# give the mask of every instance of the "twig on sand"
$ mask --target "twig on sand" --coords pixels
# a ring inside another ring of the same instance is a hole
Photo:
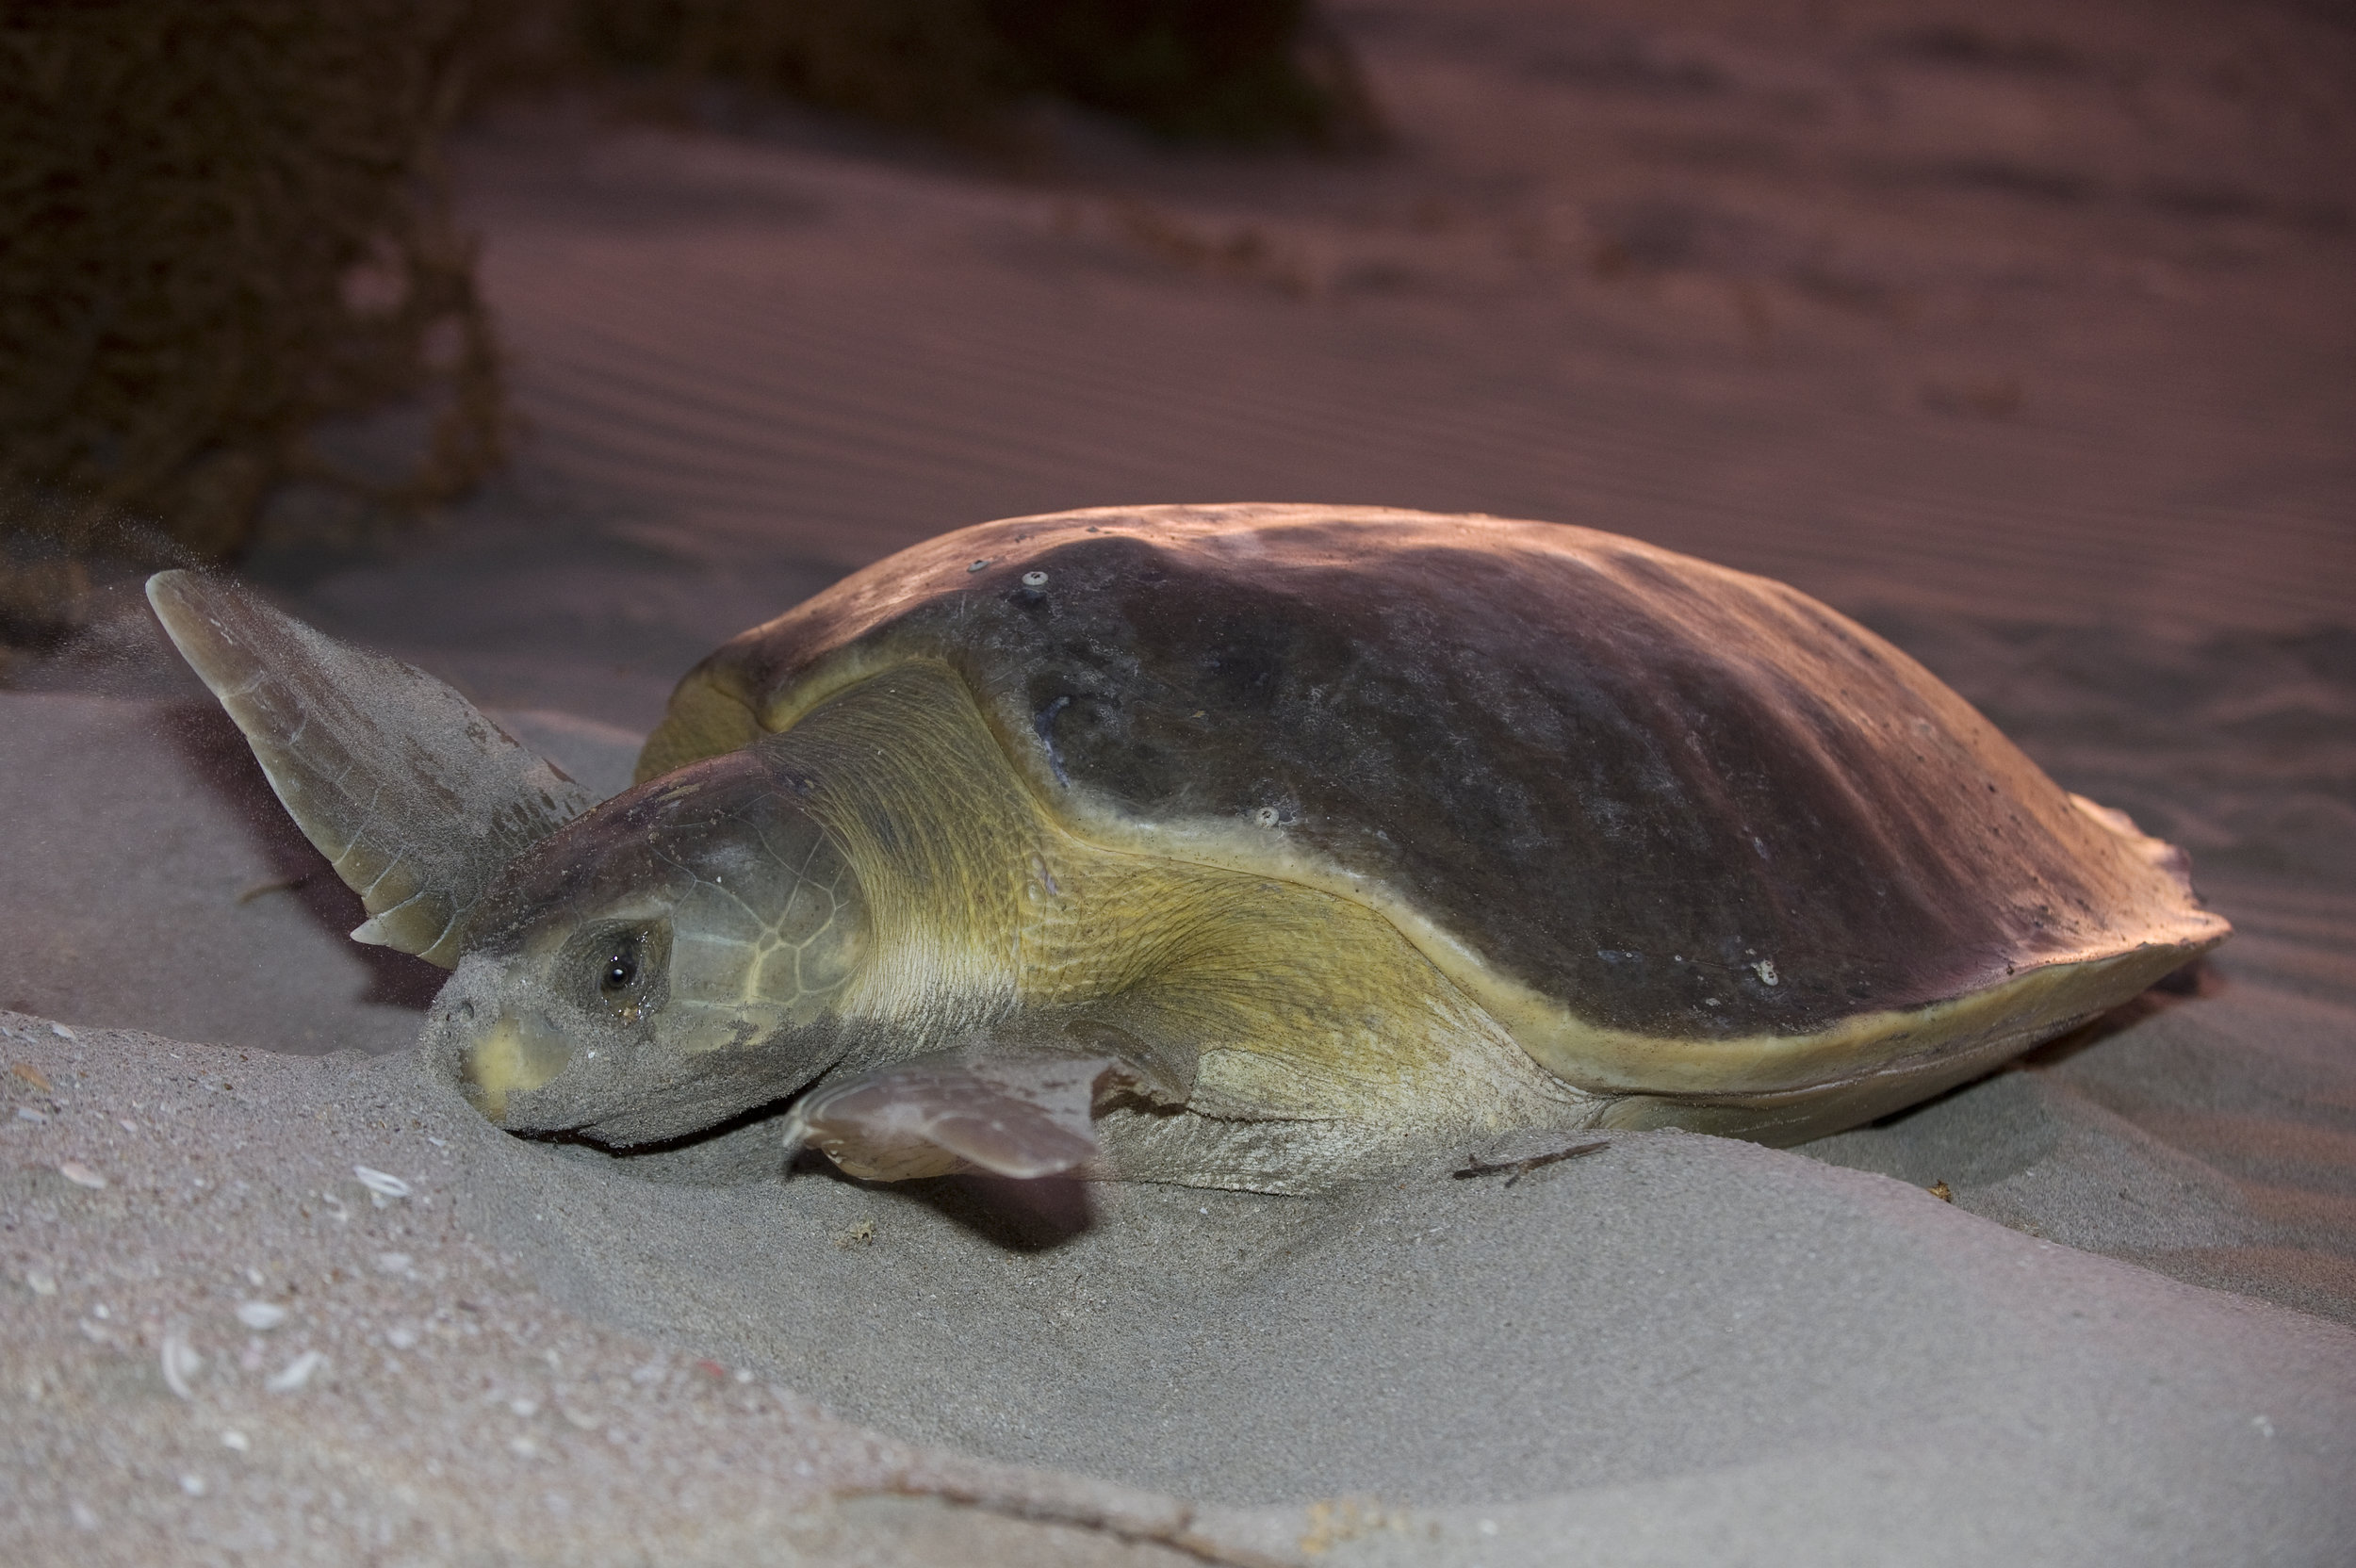
[[[1538,1168],[1592,1153],[1609,1148],[1609,1140],[1598,1140],[1573,1146],[1555,1152],[1516,1161],[1490,1163],[1476,1158],[1466,1167],[1451,1173],[1455,1179],[1478,1178],[1502,1173],[1510,1173],[1504,1186],[1510,1189],[1526,1175]]]
[[[274,892],[299,890],[312,879],[307,874],[279,877],[258,882],[245,889],[237,895],[236,903],[242,906],[259,897]]]

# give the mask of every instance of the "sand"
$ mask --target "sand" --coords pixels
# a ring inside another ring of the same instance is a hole
[[[807,1166],[780,1175],[763,1131],[627,1161],[505,1137],[418,1072],[406,1048],[438,972],[342,939],[359,918],[122,585],[95,631],[0,691],[0,1511],[12,1562],[2335,1562],[2356,1523],[2356,648],[2351,570],[2350,34],[2288,8],[1974,10],[1976,33],[1908,10],[1462,4],[1342,8],[1400,128],[1397,155],[1362,168],[1167,157],[1070,122],[1055,162],[1009,174],[775,114],[719,134],[616,124],[558,105],[476,132],[461,172],[533,436],[515,471],[425,538],[353,543],[325,501],[289,502],[251,577],[297,614],[449,677],[595,789],[617,788],[672,679],[710,645],[902,543],[983,517],[1105,501],[1314,498],[1589,522],[1785,578],[1875,625],[1958,686],[2056,776],[2192,850],[2202,890],[2240,933],[2202,972],[1932,1106],[1792,1152],[1663,1133],[1504,1183],[1447,1172],[1316,1201],[1137,1187],[859,1186]],[[407,1184],[379,1203],[355,1167]]]

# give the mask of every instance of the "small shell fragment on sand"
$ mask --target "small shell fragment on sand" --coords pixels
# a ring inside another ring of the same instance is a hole
[[[288,1314],[285,1307],[275,1303],[259,1300],[248,1300],[236,1307],[236,1316],[244,1327],[256,1331],[266,1331],[281,1325],[286,1320]]]
[[[191,1347],[183,1331],[174,1329],[164,1336],[159,1356],[162,1374],[169,1388],[180,1399],[192,1401],[194,1397],[188,1380],[204,1368],[204,1357]]]
[[[53,1036],[71,1041],[78,1039],[76,1033],[67,1026],[57,1022],[52,1022],[49,1027]]]
[[[377,1254],[375,1261],[377,1268],[384,1273],[397,1275],[407,1273],[413,1267],[414,1260],[409,1253],[396,1251],[387,1251]]]
[[[272,1394],[286,1394],[295,1392],[303,1388],[326,1361],[324,1354],[315,1349],[303,1351],[278,1372],[266,1380],[265,1388]]]
[[[53,1276],[40,1272],[28,1272],[25,1277],[25,1282],[34,1295],[43,1297],[54,1297],[57,1291],[57,1281]]]
[[[12,1064],[11,1070],[13,1075],[39,1091],[45,1093],[54,1092],[54,1086],[38,1067],[25,1063]]]
[[[413,1192],[411,1184],[402,1179],[376,1168],[361,1165],[352,1167],[355,1177],[370,1191],[372,1205],[380,1209],[388,1206],[389,1202],[409,1198]]]
[[[106,1178],[85,1164],[75,1161],[65,1161],[56,1168],[60,1175],[70,1182],[89,1189],[103,1190],[109,1184]]]
[[[220,1440],[224,1446],[240,1453],[249,1451],[251,1447],[250,1440],[242,1431],[233,1429],[221,1431]]]

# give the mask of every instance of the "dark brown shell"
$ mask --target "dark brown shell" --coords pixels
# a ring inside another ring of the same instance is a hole
[[[1682,1040],[1813,1034],[1850,1017],[1964,997],[2032,969],[2171,944],[2191,952],[2222,935],[2151,841],[2103,825],[1932,675],[1873,634],[1792,588],[1591,530],[1478,517],[1317,507],[1170,507],[1067,514],[983,524],[900,552],[723,646],[685,681],[641,764],[642,778],[784,724],[856,675],[903,657],[938,657],[962,672],[1022,774],[1075,829],[1223,822],[1317,863],[1433,923],[1494,972],[1604,1027]]]

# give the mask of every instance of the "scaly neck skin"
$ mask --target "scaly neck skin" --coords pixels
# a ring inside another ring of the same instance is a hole
[[[874,942],[868,961],[834,1004],[848,1027],[890,1056],[919,1054],[1009,1016],[1022,1000],[1017,934],[1024,919],[1023,887],[1047,831],[1040,810],[1016,778],[957,677],[943,664],[919,661],[893,667],[843,693],[753,749],[775,779],[826,828],[857,871]]]

